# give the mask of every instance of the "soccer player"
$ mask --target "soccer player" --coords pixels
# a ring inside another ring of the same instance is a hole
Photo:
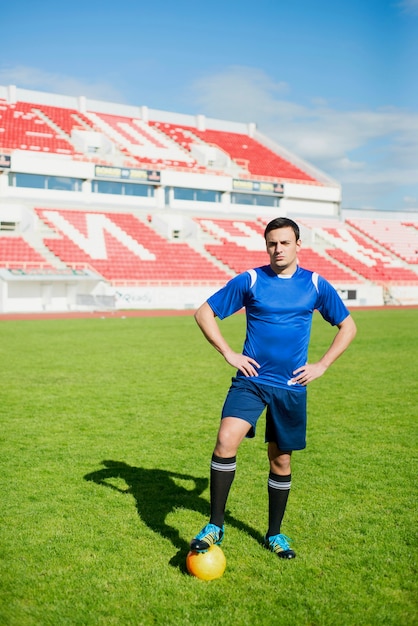
[[[328,368],[346,349],[355,337],[356,327],[350,314],[337,292],[323,277],[298,265],[298,252],[301,246],[299,227],[293,220],[279,216],[265,227],[264,237],[271,264],[246,271],[234,277],[221,289],[210,297],[195,313],[195,319],[205,337],[230,365],[237,370],[226,397],[210,468],[210,522],[191,540],[190,549],[196,551],[205,551],[213,544],[219,545],[224,537],[224,520],[226,503],[235,474],[238,448],[245,437],[254,437],[258,418],[267,406],[265,432],[270,468],[268,479],[268,528],[264,540],[265,547],[281,558],[292,559],[297,555],[290,546],[291,540],[280,531],[291,485],[291,459],[292,451],[306,448],[306,405],[307,385],[324,374]],[[329,347],[319,361],[312,363],[307,362],[312,316],[315,309],[337,330]],[[237,353],[230,347],[220,331],[216,318],[223,319],[239,311],[243,306],[246,312],[246,335],[242,353]]]

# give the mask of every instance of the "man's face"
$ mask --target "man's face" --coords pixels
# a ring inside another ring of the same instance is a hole
[[[277,274],[292,275],[296,269],[297,265],[297,254],[301,245],[301,241],[296,239],[295,233],[291,227],[285,227],[272,230],[266,235],[266,248],[270,258],[270,266]]]

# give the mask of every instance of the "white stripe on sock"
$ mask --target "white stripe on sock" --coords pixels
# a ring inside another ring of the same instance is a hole
[[[231,472],[236,470],[236,462],[225,464],[219,463],[215,461],[211,461],[211,468],[217,471],[226,472]]]
[[[291,481],[285,482],[278,482],[273,480],[269,478],[268,481],[268,487],[279,490],[289,490],[291,487]]]

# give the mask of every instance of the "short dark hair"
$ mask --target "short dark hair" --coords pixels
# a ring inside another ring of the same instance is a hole
[[[292,220],[288,218],[284,217],[278,217],[269,222],[266,227],[264,233],[264,237],[266,241],[267,234],[272,230],[288,227],[291,227],[295,233],[296,241],[300,240],[300,230],[298,225]]]

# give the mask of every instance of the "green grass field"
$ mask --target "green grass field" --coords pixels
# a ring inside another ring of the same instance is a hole
[[[207,520],[209,509],[209,465],[222,403],[233,371],[205,341],[192,317],[119,318],[115,317],[68,320],[1,321],[0,325],[1,509],[0,532],[0,622],[1,626],[122,625],[232,625],[341,626],[418,624],[416,568],[418,309],[353,311],[359,334],[347,353],[320,379],[310,385],[308,447],[293,456],[292,489],[283,529],[294,541],[297,559],[284,563],[260,546],[267,522],[267,466],[262,420],[255,440],[245,441],[240,449],[237,474],[228,505],[226,536],[223,546],[228,566],[222,579],[205,583],[186,574],[185,563],[189,540]],[[334,331],[315,314],[310,359],[321,356]],[[244,317],[239,315],[222,322],[223,332],[238,350],[243,340]]]

